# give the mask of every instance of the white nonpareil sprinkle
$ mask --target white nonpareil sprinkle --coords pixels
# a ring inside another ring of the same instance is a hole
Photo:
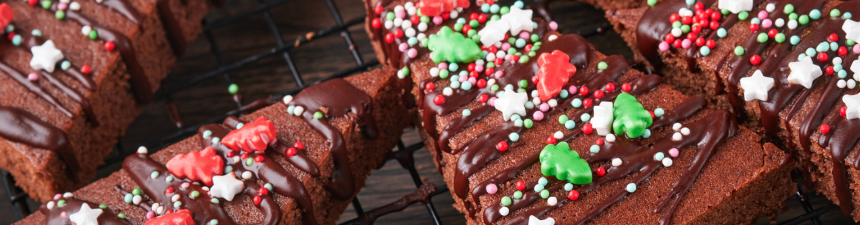
[[[560,131],[556,131],[554,134],[554,138],[559,139],[563,138],[565,136],[563,136],[564,134]]]
[[[551,99],[548,101],[547,102],[549,106],[554,108],[555,107],[556,107],[558,103],[556,99]]]
[[[766,7],[767,12],[773,12],[775,10],[776,6],[776,4],[774,3],[769,3]]]
[[[535,106],[536,104],[536,106],[541,104],[541,102],[540,98],[536,97],[532,99],[532,104],[533,102]]]
[[[405,34],[408,37],[413,37],[417,34],[416,33],[415,29],[410,27],[406,29]]]
[[[616,138],[614,134],[608,134],[605,138],[606,141],[609,142],[613,142],[617,139]]]
[[[797,28],[798,24],[797,20],[790,20],[788,23],[788,28],[793,29]]]
[[[292,102],[293,98],[293,96],[291,95],[287,95],[283,97],[283,100],[284,104],[288,104]]]
[[[838,81],[837,82],[837,87],[841,88],[845,88],[847,84],[845,80],[840,80]]]
[[[682,140],[682,134],[677,132],[673,134],[672,138],[674,141],[678,141]]]
[[[536,98],[540,97],[539,96],[539,92],[536,90],[534,90],[530,93],[531,97]]]
[[[785,24],[785,20],[782,18],[780,18],[776,20],[774,24],[778,27],[780,28],[784,26]]]
[[[685,128],[682,128],[680,132],[681,132],[681,134],[685,135],[685,136],[690,134],[690,132],[689,128],[683,127]]]
[[[403,19],[399,18],[395,18],[393,21],[393,25],[396,27],[400,27],[403,22]]]
[[[73,10],[74,11],[79,11],[81,9],[81,5],[77,2],[71,2],[69,5],[69,9]]]
[[[678,123],[674,123],[676,124],[673,124],[672,129],[675,131],[680,130],[678,129],[682,128],[682,124]]]
[[[148,150],[145,146],[141,146],[137,149],[137,153],[140,154],[148,154]]]
[[[460,14],[456,11],[453,11],[453,9],[450,13],[450,17],[448,18],[453,19],[454,19],[458,17],[459,15]]]
[[[304,111],[304,108],[301,106],[296,106],[294,109],[294,115],[299,116],[301,116]]]
[[[439,69],[436,67],[434,67],[430,69],[429,72],[432,77],[437,77],[439,74]]]
[[[232,159],[234,163],[236,162],[240,162],[241,159],[240,156],[233,156]]]
[[[673,160],[669,157],[665,157],[664,159],[663,157],[662,163],[664,166],[665,167],[669,167],[673,164]]]
[[[182,195],[176,194],[174,194],[171,198],[171,202],[175,202],[180,200],[181,196]]]
[[[133,204],[138,205],[141,203],[142,199],[143,198],[139,195],[137,195],[133,197]]]
[[[60,3],[64,3],[67,4],[71,1],[69,0],[60,0]]]
[[[555,206],[557,203],[557,198],[555,197],[549,197],[547,201],[547,204],[551,206]]]
[[[622,160],[619,158],[613,158],[611,163],[613,167],[616,167],[621,165],[622,164]]]
[[[428,27],[427,23],[423,22],[421,22],[417,25],[418,31],[425,32]]]
[[[63,195],[64,198],[72,198],[74,195],[70,192],[65,192]]]
[[[552,36],[551,34],[548,38],[549,41],[553,41],[557,39],[558,37],[559,36],[553,34]]]
[[[453,89],[449,87],[445,87],[443,90],[443,95],[446,96],[451,96],[453,93]]]
[[[499,210],[500,215],[505,216],[507,216],[509,213],[509,209],[507,207],[503,207],[500,209]]]
[[[852,79],[848,79],[847,82],[847,88],[852,89],[856,87],[856,81]]]
[[[389,29],[393,28],[394,24],[392,20],[386,20],[384,23],[384,27],[387,29]]]
[[[82,27],[81,32],[83,35],[88,36],[91,31],[92,31],[92,27],[91,27],[87,25],[86,25]]]
[[[252,173],[248,171],[246,171],[242,173],[242,178],[248,180],[246,179],[251,179],[252,177]]]
[[[161,213],[156,210],[160,207],[160,204],[158,203],[153,203],[151,207],[151,208],[156,214],[160,214]]]
[[[406,29],[411,28],[413,24],[412,24],[411,20],[405,20],[401,22],[401,28],[405,30]]]
[[[49,201],[46,206],[48,210],[49,209],[50,210],[54,208],[55,204],[53,201]]]

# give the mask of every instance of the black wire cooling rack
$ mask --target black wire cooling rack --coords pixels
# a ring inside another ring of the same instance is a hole
[[[271,10],[294,0],[278,0],[270,1],[258,0],[260,4],[250,9],[217,20],[203,22],[203,34],[209,44],[210,54],[214,57],[217,68],[187,80],[166,85],[155,94],[155,98],[172,104],[173,95],[180,91],[192,89],[201,83],[221,76],[226,84],[234,84],[233,79],[230,74],[250,64],[272,57],[282,57],[297,87],[285,93],[274,94],[265,100],[270,102],[279,101],[281,97],[297,93],[309,85],[297,68],[290,51],[305,45],[319,38],[339,34],[344,40],[353,59],[355,66],[330,75],[322,80],[349,76],[369,69],[380,64],[376,59],[365,61],[357,49],[349,29],[353,27],[362,26],[364,22],[364,16],[344,21],[338,8],[333,0],[324,0],[327,7],[323,11],[329,11],[335,22],[334,26],[314,32],[312,36],[301,36],[293,40],[291,44],[282,38],[281,31],[273,20]],[[232,62],[225,63],[222,52],[219,48],[213,30],[240,23],[252,16],[263,16],[268,31],[274,36],[275,46],[260,52]],[[181,140],[194,134],[201,125],[219,122],[229,116],[237,116],[257,108],[242,103],[242,99],[234,96],[236,109],[194,125],[188,126],[182,125],[176,132],[158,140],[144,145],[151,149],[158,149]],[[839,208],[832,204],[814,209],[807,194],[815,194],[798,191],[792,198],[803,209],[805,213],[778,223],[788,225],[806,223],[823,224],[819,216]],[[409,173],[416,188],[424,184],[412,156],[414,152],[423,149],[424,145],[420,141],[407,146],[402,140],[397,143],[397,150],[391,153],[386,161],[396,161]],[[15,180],[8,172],[0,170],[5,191],[11,205],[11,209],[18,221],[31,213],[30,205],[33,200],[19,188],[14,186]],[[118,143],[110,157],[105,160],[107,165],[122,161],[125,156],[132,154],[133,150],[125,148]],[[357,217],[340,224],[354,224],[365,216],[365,211],[357,197],[351,202]],[[604,34],[609,27],[608,23],[604,22],[595,29],[573,32],[588,37]],[[440,216],[432,202],[424,203],[433,224],[441,224]],[[443,185],[430,195],[431,198],[448,192],[448,189]],[[108,173],[117,169],[102,167],[98,171]],[[321,59],[320,63],[325,63],[325,59]],[[802,187],[798,184],[798,190]]]

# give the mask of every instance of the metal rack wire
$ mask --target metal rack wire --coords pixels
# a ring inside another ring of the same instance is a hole
[[[278,0],[270,1],[258,0],[260,5],[235,15],[208,22],[204,21],[204,35],[210,46],[211,53],[215,58],[217,68],[188,80],[170,85],[169,88],[163,88],[155,94],[156,99],[172,102],[172,95],[180,91],[190,89],[204,81],[221,76],[228,85],[233,83],[230,73],[248,64],[270,57],[282,57],[289,68],[292,78],[298,87],[293,90],[270,97],[270,101],[276,101],[285,95],[294,94],[308,86],[293,60],[290,51],[312,41],[305,37],[299,37],[295,40],[293,45],[286,44],[279,29],[273,21],[270,11],[274,8],[284,5],[293,0]],[[275,46],[269,49],[230,63],[225,63],[212,31],[226,26],[235,24],[244,20],[248,17],[262,15],[270,32],[275,37]],[[335,22],[335,26],[317,31],[313,40],[322,37],[338,34],[343,38],[355,63],[354,67],[341,71],[323,79],[327,80],[333,78],[349,76],[358,72],[364,71],[379,64],[375,59],[366,62],[357,50],[349,31],[350,27],[362,25],[364,21],[363,17],[348,20],[344,21],[335,3],[331,0],[324,0]],[[176,132],[166,136],[162,139],[145,145],[151,149],[156,149],[181,140],[196,133],[198,128],[204,124],[221,122],[226,117],[239,115],[248,110],[239,99],[235,98],[237,109],[195,125],[183,127]],[[416,188],[423,184],[421,177],[416,168],[412,155],[416,151],[423,149],[424,145],[420,142],[406,146],[402,140],[397,143],[397,149],[387,161],[396,160],[404,169],[408,171]],[[29,196],[20,189],[14,186],[14,178],[5,171],[0,170],[4,188],[10,201],[16,218],[21,219],[31,213],[28,203]],[[797,192],[795,196],[806,213],[781,223],[788,225],[797,224],[809,221],[815,224],[821,224],[820,216],[836,208],[832,205],[817,209],[812,207],[807,196],[801,192]],[[114,149],[115,153],[113,157],[106,159],[107,164],[114,162],[121,162],[123,158],[131,153],[118,143]],[[358,198],[353,198],[352,205],[356,213],[356,218],[341,224],[353,224],[365,215],[364,211]],[[439,215],[432,202],[423,204],[435,224],[441,224]],[[597,29],[580,34],[586,37],[603,34],[608,27],[607,24]],[[431,194],[431,198],[448,192],[448,188],[442,187]],[[99,170],[109,170],[107,167]]]

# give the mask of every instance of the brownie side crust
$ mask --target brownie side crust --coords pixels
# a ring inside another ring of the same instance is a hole
[[[266,117],[276,126],[279,141],[290,145],[299,142],[303,144],[303,149],[295,156],[288,158],[276,153],[266,155],[267,160],[273,160],[301,183],[313,204],[313,210],[301,207],[297,201],[272,192],[274,202],[281,213],[279,224],[297,224],[308,223],[309,218],[304,218],[310,210],[315,212],[315,220],[322,224],[331,224],[348,204],[354,193],[347,199],[336,199],[327,188],[328,179],[338,172],[335,168],[335,157],[329,150],[328,141],[318,133],[302,118],[289,115],[290,107],[282,103],[278,103],[241,118],[241,120],[250,121],[259,117]],[[364,185],[364,181],[370,170],[378,165],[402,133],[402,129],[409,125],[408,114],[402,104],[401,97],[396,88],[394,70],[385,68],[350,77],[345,79],[372,98],[372,110],[368,111],[378,129],[375,139],[368,139],[362,133],[366,128],[355,123],[357,115],[351,113],[344,117],[333,118],[328,120],[338,132],[342,132],[348,153],[349,163],[355,180],[356,190]],[[113,214],[123,213],[132,224],[143,224],[146,220],[147,208],[143,205],[127,204],[123,199],[124,192],[131,192],[134,187],[141,187],[132,180],[127,170],[121,170],[104,179],[95,182],[74,193],[74,199],[105,204]],[[235,223],[247,223],[262,222],[265,213],[256,208],[253,198],[246,195],[239,194],[231,201],[220,199],[225,211]],[[203,149],[203,139],[201,135],[197,135],[151,155],[152,159],[162,165],[178,154],[183,154]],[[317,167],[317,176],[294,163],[295,158],[302,155]],[[41,210],[17,224],[43,224],[47,218]],[[276,151],[270,148],[266,151]]]

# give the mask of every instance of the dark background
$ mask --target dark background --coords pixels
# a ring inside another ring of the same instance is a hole
[[[169,100],[175,104],[186,126],[204,123],[237,108],[232,95],[226,90],[231,81],[238,84],[243,104],[287,92],[298,88],[283,55],[277,54],[248,64],[229,72],[230,82],[220,75],[173,94],[170,99],[161,99],[145,107],[144,111],[129,128],[118,147],[129,153],[141,145],[149,145],[151,151],[165,146],[150,146],[161,141],[166,137],[179,131],[167,113]],[[304,44],[288,52],[307,85],[323,78],[356,66],[348,45],[339,32],[325,37],[313,37],[308,44]],[[603,12],[585,4],[571,1],[554,1],[549,5],[555,20],[559,22],[561,32],[585,34],[604,29],[602,33],[587,37],[600,51],[608,55],[619,54],[632,59],[631,52],[617,33],[608,28],[608,23],[603,16]],[[235,23],[209,30],[215,45],[223,55],[222,62],[228,64],[276,47],[276,39],[266,21],[266,15],[257,13]],[[308,35],[337,25],[326,1],[318,0],[288,2],[271,9],[270,14],[286,45],[293,45],[296,39],[307,39]],[[389,161],[381,169],[375,170],[358,196],[365,211],[397,200],[402,196],[415,190],[408,172],[395,161]],[[169,88],[216,69],[221,65],[210,47],[210,40],[203,34],[194,41],[189,43],[186,55],[179,59],[171,74],[162,84],[162,89]],[[389,215],[377,220],[377,224],[433,224],[425,206],[413,205],[402,212]],[[212,10],[205,21],[211,23],[238,15],[272,1],[230,0],[224,7]],[[444,193],[433,198],[433,202],[444,224],[465,224],[464,216],[454,209],[450,193]],[[416,167],[424,182],[433,183],[440,187],[445,185],[432,162],[430,155],[425,149],[415,152]],[[377,61],[361,23],[349,27],[348,32],[363,61],[371,63]],[[365,12],[362,0],[333,0],[344,22],[364,18]],[[755,224],[770,224],[786,221],[805,213],[796,196],[786,202],[787,207],[777,212],[775,218],[760,218]],[[4,189],[0,188],[0,224],[9,224],[17,220],[12,212],[12,208]],[[836,209],[828,212],[821,217],[823,224],[852,224],[851,219]],[[832,206],[828,199],[807,191],[814,209]],[[120,159],[101,168],[99,178],[119,169]],[[421,141],[415,131],[411,130],[402,138],[407,145]],[[338,221],[343,222],[356,217],[355,211],[350,206]],[[37,209],[38,204],[29,199],[29,207],[33,210]],[[118,159],[121,153],[114,152]]]

